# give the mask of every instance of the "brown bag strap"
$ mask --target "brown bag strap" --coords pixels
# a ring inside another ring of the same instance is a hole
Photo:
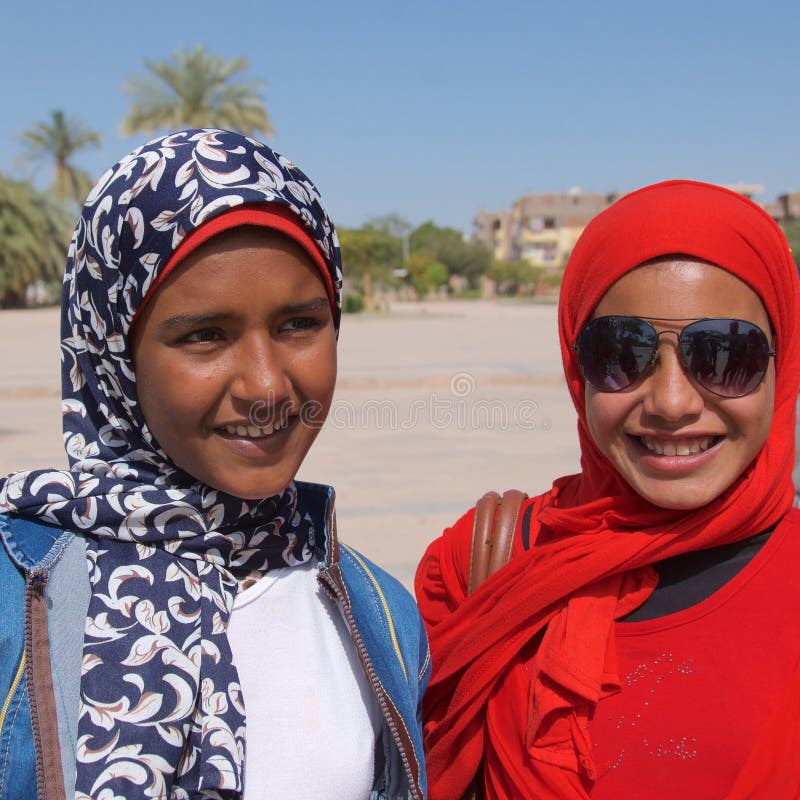
[[[529,495],[514,489],[504,492],[502,498],[494,491],[487,492],[476,504],[471,548],[468,593],[472,594],[479,585],[510,561],[514,536],[522,504]]]
[[[508,490],[500,497],[496,492],[490,491],[483,495],[476,505],[471,546],[468,592],[470,594],[488,578],[509,562],[521,507],[528,495],[520,490]],[[483,800],[484,796],[482,761],[474,778],[461,800]]]

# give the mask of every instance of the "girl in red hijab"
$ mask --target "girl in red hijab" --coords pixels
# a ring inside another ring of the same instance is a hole
[[[560,339],[566,380],[577,412],[582,472],[557,479],[550,491],[524,504],[509,564],[467,596],[473,509],[429,546],[418,571],[415,590],[431,639],[433,676],[426,698],[426,742],[431,800],[455,800],[476,789],[480,797],[509,799],[756,798],[800,798],[797,731],[800,641],[793,624],[800,611],[800,514],[792,509],[795,409],[800,373],[800,296],[796,266],[780,229],[765,212],[747,199],[720,187],[689,181],[669,181],[644,188],[619,200],[591,222],[578,242],[565,271],[559,308]]]

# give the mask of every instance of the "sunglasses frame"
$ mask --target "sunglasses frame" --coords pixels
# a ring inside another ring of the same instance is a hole
[[[768,349],[768,358],[775,357],[774,334],[771,341],[761,327],[750,321],[731,317],[671,318],[643,317],[617,314],[598,317],[587,320],[579,331],[574,344],[570,345],[570,350],[578,354],[578,365],[584,380],[596,390],[603,393],[617,393],[636,387],[650,375],[657,356],[660,336],[666,334],[674,334],[678,342],[678,356],[683,372],[692,382],[713,395],[726,399],[734,399],[746,396],[757,390],[766,376],[769,364],[764,369],[759,381],[748,391],[735,395],[723,394],[705,385],[692,373],[683,350],[681,336],[688,327],[700,322],[719,321],[743,323],[756,329],[763,337]],[[613,389],[597,386],[587,377],[581,360],[579,342],[585,330],[591,323],[606,319],[630,319],[645,323],[654,331],[656,338],[650,359],[637,378],[628,385]],[[652,323],[654,322],[672,323],[679,322],[687,323],[678,331],[672,330],[658,331]]]

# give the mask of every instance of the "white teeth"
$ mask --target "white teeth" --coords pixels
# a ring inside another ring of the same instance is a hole
[[[229,424],[224,426],[224,431],[230,435],[246,438],[259,438],[271,434],[276,430],[280,428],[278,425],[267,424],[262,426],[237,424],[238,425]]]
[[[686,456],[705,451],[714,444],[716,437],[703,437],[669,440],[659,439],[643,436],[639,439],[645,447],[650,451],[658,455],[673,456]]]

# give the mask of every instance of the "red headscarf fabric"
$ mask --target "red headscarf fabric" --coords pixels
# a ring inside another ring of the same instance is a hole
[[[657,583],[652,564],[682,552],[703,549],[748,537],[776,523],[792,507],[795,409],[800,377],[800,293],[796,268],[782,231],[764,211],[744,197],[720,187],[691,181],[669,181],[644,188],[620,199],[591,222],[576,245],[563,277],[559,310],[560,341],[566,380],[577,411],[582,473],[557,480],[549,492],[532,500],[532,547],[466,598],[463,571],[463,531],[472,525],[472,511],[430,547],[417,572],[417,598],[429,628],[434,673],[426,697],[426,742],[431,800],[460,799],[482,761],[489,797],[583,798],[594,777],[593,753],[587,730],[588,715],[601,696],[619,685],[615,662],[613,622],[642,603]],[[587,428],[583,380],[571,345],[605,292],[616,280],[645,261],[678,253],[716,264],[746,282],[761,298],[774,328],[777,355],[774,419],[765,445],[737,482],[710,504],[689,512],[663,509],[650,504],[632,490],[595,445]]]
[[[235,207],[207,220],[187,234],[174,251],[162,270],[151,283],[135,314],[134,319],[140,318],[145,307],[175,268],[203,244],[223,232],[247,226],[261,227],[279,231],[293,240],[306,252],[318,270],[325,286],[337,331],[341,314],[340,305],[334,285],[335,269],[330,267],[319,247],[307,231],[300,216],[289,208],[279,203],[247,204]]]

